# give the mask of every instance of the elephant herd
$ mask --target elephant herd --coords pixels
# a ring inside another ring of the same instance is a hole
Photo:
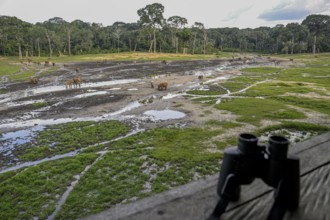
[[[82,80],[80,76],[78,77],[73,77],[73,78],[66,81],[65,83],[66,89],[71,89],[72,87],[74,88],[78,88],[78,85],[80,89],[82,81]]]

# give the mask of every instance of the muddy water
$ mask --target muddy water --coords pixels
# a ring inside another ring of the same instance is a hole
[[[41,131],[45,127],[41,126],[36,126],[30,129],[18,130],[19,131],[5,133],[0,136],[0,153],[4,155],[5,156],[10,156],[12,155],[12,151],[16,146],[24,144],[30,142],[31,138],[35,136],[37,131]]]
[[[65,90],[65,86],[61,85],[56,85],[52,86],[49,86],[33,88],[20,91],[13,92],[0,95],[0,104],[10,102],[14,100],[39,94],[60,91]],[[92,82],[81,84],[81,88],[93,88],[98,87],[115,85],[126,84],[136,82],[139,80],[137,79],[127,79],[123,80],[119,80],[107,81],[91,83]]]
[[[29,162],[21,163],[21,164],[0,170],[0,174],[3,173],[10,171],[17,170],[26,167],[34,166],[44,162],[56,160],[63,158],[76,156],[79,151],[73,151],[65,154],[59,155],[54,156],[54,157],[42,159],[43,160]]]
[[[179,119],[184,117],[187,115],[181,112],[167,109],[165,110],[149,110],[144,112],[145,115],[153,117],[151,118],[156,121],[161,120]]]

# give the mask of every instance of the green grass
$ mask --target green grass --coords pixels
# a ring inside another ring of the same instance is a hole
[[[23,81],[21,80],[29,81],[29,80],[33,75],[34,77],[35,71],[31,70],[27,70],[25,71],[24,71],[14,74],[8,76],[8,78],[12,81]]]
[[[4,57],[0,56],[0,67],[1,65],[0,72],[0,77],[7,75],[12,74],[19,71],[20,70],[20,66],[17,58],[11,57]]]
[[[267,132],[275,131],[281,129],[287,129],[292,131],[311,132],[315,132],[318,134],[322,134],[322,133],[330,131],[330,128],[325,126],[315,124],[300,122],[283,121],[281,124],[269,126],[265,128],[261,129],[260,129],[256,132],[257,136],[259,136]]]
[[[330,66],[308,66],[304,68],[291,68],[284,70],[280,73],[279,74],[277,80],[288,81],[299,82],[308,83],[312,83],[317,84],[324,87],[329,89],[330,87],[329,82],[330,84],[330,76],[329,69],[330,71]]]
[[[318,91],[311,88],[310,88],[308,84],[293,82],[284,82],[281,81],[277,82],[268,82],[262,83],[252,87],[245,92],[241,94],[238,95],[241,95],[251,97],[267,97],[283,95],[287,93],[291,93],[306,94],[312,92],[318,92]]]
[[[219,127],[224,129],[228,129],[235,128],[242,126],[242,125],[236,122],[228,121],[211,120],[208,121],[204,124],[211,127]]]
[[[267,80],[272,80],[276,79],[276,75],[272,74],[264,73],[255,73],[253,72],[249,73],[249,72],[240,76],[234,77],[231,78],[224,82],[220,83],[221,86],[230,90],[232,93],[235,92],[239,91],[252,85],[258,82],[264,81]],[[258,68],[253,68],[256,69]]]
[[[58,214],[56,219],[72,219],[88,215],[102,211],[115,205],[122,202],[127,202],[154,194],[190,182],[196,174],[200,178],[218,172],[219,168],[218,163],[222,156],[222,153],[212,153],[207,151],[205,143],[211,137],[220,132],[219,130],[212,132],[205,130],[197,128],[193,129],[159,129],[151,130],[122,139],[115,143],[111,143],[108,148],[114,150],[108,153],[91,168],[81,179]],[[149,189],[144,186],[147,182],[151,185]]]
[[[195,98],[190,97],[195,104],[199,104],[199,103],[210,106],[211,105],[215,104],[217,100],[217,98],[213,97],[197,97],[199,98],[193,97]],[[188,97],[187,95],[186,97]]]
[[[0,193],[1,197],[0,202],[0,219],[31,219],[36,218],[41,219],[45,219],[54,212],[58,196],[62,195],[73,180],[75,175],[79,174],[84,170],[86,166],[91,164],[96,159],[96,155],[92,154],[85,154],[83,155],[77,155],[76,157],[47,162],[18,171],[13,171],[0,175]]]
[[[330,99],[310,98],[299,97],[287,96],[282,96],[278,97],[273,97],[274,100],[279,101],[283,103],[292,105],[308,109],[316,111],[322,113],[330,115]]]
[[[238,98],[234,99],[230,99],[215,106],[217,109],[229,111],[239,116],[238,120],[236,121],[248,123],[255,125],[259,125],[260,121],[266,119],[271,120],[294,119],[300,119],[305,118],[304,114],[293,109],[276,100],[263,99],[251,98]]]
[[[40,108],[45,107],[49,104],[46,102],[35,102],[37,103],[33,103],[32,106],[34,108]]]
[[[299,62],[304,63],[310,65],[321,65],[328,64],[329,62],[329,58],[330,54],[328,53],[322,53],[320,54],[315,54],[317,55],[309,54],[305,54],[283,55],[279,55],[280,58],[294,59],[294,62]],[[277,55],[271,55],[274,56],[279,56]]]
[[[35,140],[35,146],[30,143],[25,144],[24,148],[20,148],[15,153],[21,160],[26,161],[35,160],[59,154],[63,154],[68,152],[87,147],[94,144],[112,140],[114,138],[127,133],[129,129],[126,125],[116,121],[94,122],[85,121],[87,122],[75,122],[52,126],[44,130],[39,132]]]
[[[220,95],[228,93],[225,91],[227,90],[221,89],[221,90],[219,89],[218,91],[214,91],[213,89],[213,91],[203,90],[192,90],[187,92],[187,94],[196,95],[207,96]]]
[[[270,67],[257,67],[255,68],[246,68],[242,69],[242,72],[259,73],[262,74],[267,74],[280,72],[281,70],[280,68]]]

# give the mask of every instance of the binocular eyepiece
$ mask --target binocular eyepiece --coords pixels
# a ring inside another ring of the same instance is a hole
[[[297,208],[299,204],[300,180],[299,158],[289,155],[288,156],[289,140],[282,136],[270,136],[267,144],[263,145],[258,143],[258,139],[255,135],[248,133],[243,133],[238,136],[238,146],[229,148],[224,151],[224,156],[220,172],[217,189],[217,192],[221,199],[220,201],[224,200],[231,201],[236,201],[240,198],[241,185],[251,184],[255,178],[261,178],[266,185],[276,188],[274,205],[269,215],[269,219],[273,219],[272,216],[281,216],[283,217],[285,210],[279,215],[276,212],[281,209],[273,208],[278,205],[287,209],[293,210]],[[219,210],[215,212],[218,208],[220,202],[212,214],[221,213]],[[222,202],[221,204],[227,204]]]
[[[247,133],[243,133],[239,135],[238,140],[238,148],[241,152],[243,154],[247,156],[251,156],[252,157],[257,156],[261,153],[260,151],[262,146],[258,145],[258,139],[255,135]],[[268,145],[268,155],[277,160],[282,160],[286,159],[289,143],[289,142],[285,137],[279,136],[272,136],[269,138]]]

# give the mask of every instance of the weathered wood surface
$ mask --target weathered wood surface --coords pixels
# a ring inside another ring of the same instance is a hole
[[[160,194],[137,201],[130,204],[119,205],[98,214],[90,216],[83,219],[93,219],[150,220],[148,219],[157,220],[181,220],[185,219],[194,220],[202,220],[207,218],[215,206],[218,199],[216,190],[218,175],[214,175],[204,180],[199,180]],[[284,219],[299,220],[330,220],[330,132],[297,144],[293,146],[289,149],[290,154],[296,155],[300,158],[301,178],[301,189],[300,193],[301,197],[299,209],[293,213],[286,213]],[[273,190],[257,178],[251,185],[243,186],[240,200],[235,203],[230,203],[225,214],[220,218],[223,220],[248,219],[261,220],[266,218],[273,202]]]

